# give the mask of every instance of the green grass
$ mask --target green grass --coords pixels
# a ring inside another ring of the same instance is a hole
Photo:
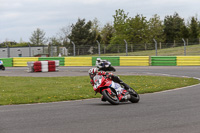
[[[88,76],[74,77],[4,77],[0,76],[0,105],[24,104],[29,103],[36,103],[51,102],[71,100],[86,99],[92,98],[96,98],[100,97],[100,94],[96,95],[91,85],[90,84],[90,80]],[[128,84],[133,88],[140,94],[146,93],[150,93],[160,91],[177,88],[190,85],[197,84],[199,83],[199,80],[191,78],[164,77],[156,76],[120,76],[122,80]]]

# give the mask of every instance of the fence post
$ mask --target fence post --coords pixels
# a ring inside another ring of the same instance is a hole
[[[126,47],[126,56],[128,56],[128,45],[126,40],[124,38],[124,40]]]
[[[100,57],[100,44],[98,40],[96,40],[98,44],[98,51]]]
[[[75,50],[75,45],[73,41],[72,40],[73,47],[74,57],[76,55]]]
[[[182,37],[182,39],[184,43],[184,56],[186,56],[186,43],[184,39]]]
[[[5,43],[5,44],[7,47],[7,56],[9,59],[10,55],[10,50],[8,44]]]
[[[29,57],[31,57],[31,47],[29,43],[28,42],[29,48]],[[44,52],[43,51],[43,53],[44,53]]]
[[[51,41],[49,44],[50,44],[50,57],[54,56],[53,55],[53,49]]]
[[[153,40],[155,43],[155,47],[156,55],[157,57],[157,42],[154,38]]]

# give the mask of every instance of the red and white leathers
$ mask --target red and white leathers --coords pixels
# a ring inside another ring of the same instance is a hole
[[[89,73],[91,80],[90,82],[92,86],[94,86],[94,82],[93,77],[96,75],[102,75],[107,77],[108,78],[112,79],[113,81],[122,85],[126,88],[123,89],[128,88],[130,87],[124,83],[120,80],[118,76],[116,76],[111,73],[106,72],[102,71],[99,72],[93,69],[92,69],[88,71],[90,72]],[[119,100],[123,100],[127,97],[124,96],[127,94],[124,94],[128,91],[124,90],[120,95],[119,93],[120,97],[119,95]],[[101,96],[101,100],[104,101],[106,101],[103,96]]]
[[[112,78],[113,74],[111,73],[109,73],[102,71],[98,72],[97,71],[95,75],[95,72],[93,76],[97,75],[101,75],[105,76],[109,78]],[[94,83],[93,78],[92,76],[90,82],[93,87],[94,85]]]

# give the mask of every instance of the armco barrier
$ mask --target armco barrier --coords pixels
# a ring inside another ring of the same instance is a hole
[[[0,60],[4,61],[3,62],[3,65],[6,67],[12,67],[13,65],[13,58],[0,58]]]
[[[176,66],[176,56],[151,56],[151,66]]]
[[[40,61],[53,60],[59,60],[59,66],[64,66],[65,64],[65,57],[39,57],[38,60]]]
[[[120,59],[120,66],[149,66],[149,56],[121,56]]]
[[[200,66],[200,56],[177,56],[177,66]]]
[[[27,62],[36,61],[38,61],[38,57],[13,57],[13,66],[27,66]]]
[[[92,66],[92,57],[65,57],[65,66]]]
[[[96,64],[96,60],[97,58],[101,58],[102,60],[106,60],[110,61],[112,66],[119,66],[120,65],[119,61],[119,57],[92,57],[92,66],[95,66]]]

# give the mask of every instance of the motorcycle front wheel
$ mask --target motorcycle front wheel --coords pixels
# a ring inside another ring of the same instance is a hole
[[[132,97],[128,100],[131,101],[133,103],[138,103],[140,99],[140,97],[136,91],[134,89],[130,88],[130,90],[128,91],[131,96]]]
[[[102,93],[103,97],[110,103],[113,105],[118,105],[119,104],[119,100],[117,96],[116,95],[112,95],[106,90],[105,89]]]

